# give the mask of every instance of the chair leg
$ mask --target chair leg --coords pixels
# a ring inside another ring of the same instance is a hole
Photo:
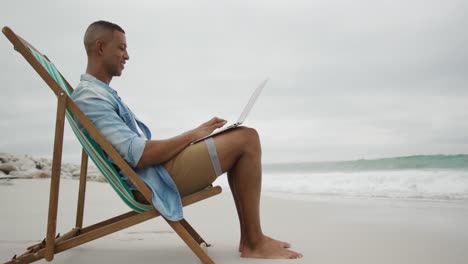
[[[199,245],[194,239],[191,235],[184,227],[179,220],[179,222],[170,221],[166,219],[165,218],[166,221],[173,229],[182,239],[187,245],[197,256],[201,261],[204,264],[214,264],[214,262]]]
[[[66,98],[62,93],[58,95],[58,100],[56,121],[55,136],[54,148],[53,153],[53,158],[50,193],[49,206],[48,220],[47,227],[47,234],[45,254],[45,258],[49,261],[53,260],[54,256],[55,242],[55,238],[57,214],[59,190],[60,177],[63,140],[64,126],[65,114]]]
[[[85,199],[86,183],[88,160],[88,156],[84,149],[82,151],[81,169],[80,172],[80,181],[79,186],[78,203],[77,208],[76,227],[78,228],[82,228],[83,224],[84,204]]]
[[[181,224],[188,232],[200,246],[203,243],[208,247],[212,246],[206,242],[193,228],[185,219],[182,219],[180,222]]]

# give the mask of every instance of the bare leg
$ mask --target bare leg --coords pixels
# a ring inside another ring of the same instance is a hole
[[[214,137],[223,172],[228,172],[229,181],[233,194],[240,221],[241,231],[240,251],[242,257],[261,258],[301,258],[302,254],[285,249],[289,244],[269,238],[263,234],[261,227],[259,211],[260,207],[261,177],[261,148],[257,132],[253,129],[247,128],[239,128]]]
[[[238,201],[237,195],[237,191],[234,183],[232,173],[231,175],[228,171],[228,180],[233,197],[236,207],[239,219],[241,236],[238,251],[242,252],[244,242],[245,238],[244,231],[244,226],[242,217],[242,213],[240,210],[240,205]],[[279,244],[279,246],[283,247],[284,248],[290,248],[291,245],[289,243],[273,239],[274,238],[267,237],[267,238],[272,240]]]
[[[240,226],[240,240],[239,247],[238,251],[241,252],[244,238],[244,226],[242,217],[242,213],[240,210],[240,205],[238,201],[237,194],[233,178],[233,176],[229,171],[227,174],[228,180],[232,195],[233,195],[233,199],[235,203],[239,220]]]

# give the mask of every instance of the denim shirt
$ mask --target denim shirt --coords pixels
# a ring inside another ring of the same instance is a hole
[[[89,118],[105,137],[127,162],[131,167],[135,168],[142,156],[146,141],[139,133],[137,126],[148,140],[151,139],[151,133],[147,126],[137,118],[132,112],[123,102],[115,90],[103,82],[88,74],[82,74],[79,85],[74,91],[71,97],[85,115]],[[134,170],[152,191],[152,200],[153,204],[164,217],[172,221],[177,221],[183,218],[181,198],[177,188],[172,178],[162,164],[158,164]],[[117,168],[123,180],[132,190],[136,190],[136,188],[127,177]],[[114,164],[110,157],[107,157],[110,162]],[[80,129],[84,129],[80,124]]]

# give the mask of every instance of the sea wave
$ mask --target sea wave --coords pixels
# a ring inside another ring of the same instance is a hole
[[[263,178],[262,191],[302,194],[333,195],[368,197],[406,198],[429,199],[445,200],[456,199],[468,199],[468,171],[444,170],[400,170],[396,171],[377,171],[355,172],[309,173],[266,173]]]

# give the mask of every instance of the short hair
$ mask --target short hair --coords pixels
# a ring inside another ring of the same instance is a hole
[[[88,26],[84,36],[84,45],[87,53],[89,54],[92,48],[94,43],[100,38],[101,38],[105,31],[106,32],[110,32],[117,31],[121,32],[125,34],[125,31],[118,25],[114,23],[102,20],[101,20],[94,22]]]
[[[114,23],[102,20],[98,20],[100,21],[93,22],[88,28],[88,29],[92,27],[101,27],[105,29],[112,30],[112,31],[115,30],[119,31],[123,33],[125,33],[125,31],[118,25]]]

